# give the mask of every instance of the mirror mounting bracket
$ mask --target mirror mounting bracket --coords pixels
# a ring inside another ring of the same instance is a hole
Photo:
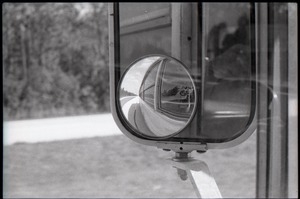
[[[206,143],[188,142],[171,142],[157,141],[156,145],[157,147],[166,151],[174,151],[177,155],[177,153],[180,154],[189,153],[195,150],[202,153],[207,151],[207,145]]]
[[[167,159],[173,167],[177,169],[177,173],[181,180],[185,180],[189,179],[192,184],[198,198],[222,198],[221,194],[214,178],[211,174],[207,164],[203,161],[195,159],[191,157],[189,152],[176,152],[174,157],[172,158]]]

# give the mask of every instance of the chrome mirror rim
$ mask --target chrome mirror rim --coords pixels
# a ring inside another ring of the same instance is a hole
[[[117,89],[115,90],[117,114],[119,115],[120,119],[120,120],[123,125],[133,136],[149,140],[164,140],[175,136],[179,134],[184,131],[187,127],[189,127],[195,116],[198,108],[198,91],[196,87],[195,82],[187,66],[184,64],[179,60],[173,57],[167,55],[159,54],[151,54],[144,56],[140,57],[129,64],[127,68],[125,69],[118,82]],[[143,133],[132,127],[132,126],[127,120],[121,108],[120,97],[120,95],[121,85],[127,72],[131,69],[131,65],[132,66],[143,59],[148,58],[150,57],[158,57],[170,59],[175,61],[181,65],[187,74],[189,78],[194,89],[195,97],[195,102],[194,107],[189,118],[186,123],[184,127],[177,131],[169,135],[157,137],[150,136]]]

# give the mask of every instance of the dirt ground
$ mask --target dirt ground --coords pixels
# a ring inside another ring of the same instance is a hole
[[[177,175],[176,170],[164,160],[171,157],[173,153],[135,143],[123,135],[116,136],[100,137],[43,143],[29,144],[21,143],[4,147],[3,158],[3,197],[8,198],[44,198],[48,197],[97,198],[176,198],[195,198],[196,196],[189,180],[183,182]],[[233,148],[222,150],[211,150],[204,154],[192,153],[193,157],[203,160],[207,163],[218,184],[222,197],[255,198],[256,138],[255,133],[245,142]]]

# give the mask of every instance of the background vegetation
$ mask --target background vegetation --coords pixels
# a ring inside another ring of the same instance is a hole
[[[98,113],[102,111],[109,111],[109,91],[108,68],[108,36],[107,11],[106,4],[99,3],[2,3],[3,59],[2,69],[3,71],[3,96],[4,120],[13,120],[35,118]]]

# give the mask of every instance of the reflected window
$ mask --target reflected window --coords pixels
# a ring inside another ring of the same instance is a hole
[[[194,107],[194,92],[192,82],[187,80],[191,79],[184,70],[185,69],[181,67],[173,61],[168,61],[163,64],[161,83],[160,92],[160,102],[159,107],[162,113],[180,119],[186,120],[190,116],[192,111]]]

